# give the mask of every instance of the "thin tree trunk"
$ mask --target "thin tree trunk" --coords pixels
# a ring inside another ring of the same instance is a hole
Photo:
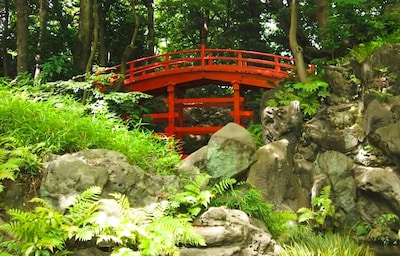
[[[105,7],[104,3],[98,3],[98,14],[99,26],[98,24],[99,30],[98,29],[99,37],[99,64],[102,68],[103,67],[107,66],[107,49],[105,39],[105,33],[106,35],[104,22],[105,16],[105,12],[109,7],[110,6]]]
[[[98,13],[97,11],[93,13],[94,16],[93,39],[91,47],[90,55],[87,61],[85,71],[85,79],[88,80],[90,76],[92,68],[93,61],[97,48],[99,36],[99,18]],[[82,103],[85,104],[89,95],[88,91],[84,90],[82,98]],[[98,4],[97,0],[93,0],[93,5],[94,10],[98,10]]]
[[[5,76],[9,76],[9,67],[8,69],[9,63],[9,57],[7,51],[8,46],[9,28],[9,0],[4,0],[4,13],[2,23],[3,28],[2,33],[1,49],[1,53],[3,60],[3,75]]]
[[[126,46],[126,47],[121,58],[120,78],[117,82],[116,91],[121,91],[125,79],[126,71],[126,63],[128,58],[135,46],[135,42],[137,38],[139,27],[139,18],[137,14],[135,9],[136,5],[136,0],[133,0],[131,4],[132,9],[132,13],[135,21],[133,33],[131,39],[130,44]]]
[[[290,16],[291,18],[289,34],[289,44],[293,55],[295,59],[295,61],[297,72],[298,77],[300,81],[300,82],[305,83],[308,81],[307,76],[307,69],[304,61],[303,54],[303,48],[298,44],[297,39],[297,5],[296,0],[291,0],[291,14]]]
[[[29,32],[28,28],[29,22],[29,11],[30,11],[27,0],[16,0],[16,7],[17,19],[16,23],[17,29],[17,75],[28,71],[28,57],[27,59],[28,51],[28,36]]]
[[[155,38],[154,19],[154,0],[147,0],[145,4],[146,4],[147,12],[147,18],[148,38],[148,55],[150,56],[154,55],[155,43]]]
[[[46,23],[47,9],[48,4],[47,0],[40,0],[39,8],[39,37],[37,42],[35,60],[36,64],[35,65],[35,69],[34,78],[35,84],[40,84],[40,66],[42,50],[42,42],[44,35],[46,27]]]

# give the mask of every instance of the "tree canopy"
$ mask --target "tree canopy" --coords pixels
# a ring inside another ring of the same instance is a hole
[[[228,48],[254,50],[275,53],[291,54],[288,37],[290,28],[290,1],[282,0],[251,0],[245,1],[231,0],[110,0],[5,0],[0,3],[1,32],[0,57],[0,75],[13,77],[19,73],[41,71],[42,79],[50,80],[61,79],[78,74],[83,74],[88,63],[100,66],[112,66],[120,63],[125,48],[130,44],[135,28],[138,29],[133,49],[127,59],[132,59],[163,52],[197,48],[203,43],[212,48]],[[348,52],[361,44],[375,40],[385,40],[398,41],[400,33],[400,25],[398,21],[400,17],[400,0],[298,0],[297,42],[304,50],[304,57],[307,62],[317,58],[330,59],[345,56]],[[92,47],[95,54],[93,60],[89,59]],[[98,39],[93,47],[93,40],[97,33]],[[99,23],[95,27],[96,16]],[[137,21],[132,13],[137,14]]]

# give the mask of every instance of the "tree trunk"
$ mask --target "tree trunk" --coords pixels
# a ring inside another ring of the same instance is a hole
[[[105,17],[105,10],[108,10],[109,6],[108,4],[107,6],[103,3],[98,3],[98,14],[99,25],[98,23],[99,29],[98,31],[99,35],[99,65],[102,67],[106,67],[108,63],[107,56],[107,50],[105,38],[106,36],[104,21]]]
[[[35,62],[36,62],[35,66],[35,70],[34,77],[35,84],[40,84],[40,69],[42,49],[42,42],[44,35],[46,27],[47,19],[46,21],[47,12],[47,8],[48,4],[47,0],[40,0],[39,8],[39,36],[36,47]]]
[[[80,73],[84,73],[87,65],[91,50],[92,35],[93,29],[93,0],[81,0],[80,3],[79,27],[78,30],[78,38],[76,48],[74,54],[74,63],[76,67]]]
[[[91,46],[90,55],[87,61],[85,69],[85,80],[89,80],[92,68],[93,61],[97,48],[99,36],[99,18],[98,13],[97,11],[93,13],[94,19],[93,36],[93,40]],[[89,96],[89,94],[88,90],[84,90],[82,98],[82,103],[85,104]],[[97,0],[93,0],[93,6],[94,10],[98,10],[98,4]]]
[[[85,73],[87,77],[90,75],[92,68],[93,60],[96,52],[99,39],[99,19],[98,12],[96,11],[93,14],[94,16],[93,39],[91,47],[90,55],[87,61],[85,69]],[[99,10],[98,9],[98,4],[97,0],[93,0],[93,4],[94,10]]]
[[[328,0],[316,0],[316,13],[317,25],[320,30],[325,28],[328,22],[329,15],[330,11],[330,1]]]
[[[16,23],[17,31],[17,75],[28,71],[28,60],[27,56],[28,52],[28,36],[29,32],[28,28],[29,22],[29,18],[28,20],[30,10],[28,4],[27,0],[16,0],[15,4],[16,6],[17,19]]]
[[[128,58],[135,46],[135,42],[137,38],[139,27],[139,18],[137,14],[135,9],[136,7],[136,0],[133,0],[131,4],[132,8],[132,12],[135,22],[133,33],[131,39],[130,44],[126,46],[126,47],[121,58],[120,78],[117,82],[116,89],[116,91],[121,91],[125,79],[126,71],[126,63]]]
[[[3,61],[3,76],[9,76],[9,57],[7,51],[9,38],[8,40],[9,34],[9,0],[4,0],[4,4],[3,8],[4,8],[3,14],[2,27],[2,31],[1,50],[1,54]]]
[[[296,0],[291,0],[291,14],[290,16],[291,18],[289,34],[289,44],[293,55],[295,59],[295,63],[297,71],[298,79],[299,77],[300,82],[305,83],[307,82],[307,68],[304,61],[303,54],[303,48],[298,44],[297,39],[297,5]]]
[[[155,37],[154,20],[154,0],[146,0],[145,3],[147,10],[147,18],[148,38],[148,56],[150,56],[154,55],[155,43],[156,41]]]

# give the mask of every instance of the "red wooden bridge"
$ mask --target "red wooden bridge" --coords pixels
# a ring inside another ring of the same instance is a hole
[[[124,86],[124,90],[143,92],[153,95],[167,94],[166,104],[168,105],[168,112],[150,114],[155,122],[167,122],[168,124],[165,130],[165,135],[180,138],[185,134],[210,134],[222,128],[218,126],[184,127],[183,108],[188,107],[233,106],[231,114],[235,123],[242,124],[244,119],[252,117],[253,113],[244,109],[244,99],[241,95],[241,88],[247,87],[266,88],[273,88],[283,79],[295,73],[294,59],[277,55],[252,51],[225,49],[207,49],[203,44],[200,49],[187,50],[141,58],[128,62]],[[227,85],[232,86],[234,92],[232,97],[208,98],[184,98],[180,97],[185,89],[209,84]],[[310,73],[315,67],[310,66]],[[118,73],[119,66],[114,68]]]

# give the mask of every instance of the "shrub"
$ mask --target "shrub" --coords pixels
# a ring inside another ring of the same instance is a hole
[[[319,196],[318,196],[311,201],[313,209],[306,208],[304,207],[299,209],[297,213],[299,214],[298,221],[300,223],[306,223],[313,229],[319,231],[330,231],[338,225],[336,222],[338,215],[336,212],[336,209],[331,199],[330,200],[331,192],[331,186],[325,186],[322,190]]]
[[[87,107],[83,106],[70,97],[51,96],[44,101],[37,99],[31,99],[23,93],[18,93],[0,88],[0,121],[1,125],[0,132],[5,136],[10,136],[21,142],[23,147],[36,147],[40,144],[42,149],[41,154],[50,153],[60,153],[73,152],[88,148],[104,148],[118,151],[126,155],[130,161],[147,170],[152,170],[156,165],[156,171],[163,173],[171,173],[176,165],[180,160],[179,154],[172,150],[173,140],[166,140],[156,136],[150,131],[137,128],[129,130],[122,120],[109,112],[90,114]]]
[[[0,229],[8,233],[13,239],[1,243],[0,246],[10,253],[29,256],[34,255],[69,255],[66,245],[66,241],[89,241],[95,238],[97,243],[107,244],[113,250],[112,255],[152,255],[175,255],[178,251],[177,244],[205,245],[204,239],[194,231],[188,218],[174,218],[165,214],[169,203],[164,201],[141,208],[130,208],[127,198],[123,195],[117,193],[111,194],[114,198],[113,209],[105,209],[107,205],[98,200],[102,190],[98,187],[92,187],[83,192],[67,210],[64,214],[55,210],[43,200],[38,198],[31,200],[40,204],[31,212],[24,212],[20,210],[12,209],[8,211],[12,219],[10,223],[1,225]],[[119,217],[108,213],[118,212]],[[3,255],[6,253],[0,251]]]
[[[283,88],[275,92],[274,98],[267,101],[267,105],[272,107],[289,105],[291,102],[296,100],[300,102],[300,107],[303,113],[306,118],[310,118],[314,116],[317,112],[320,107],[321,103],[329,94],[328,88],[330,88],[326,82],[319,80],[312,80],[307,83],[287,83],[283,85]]]

